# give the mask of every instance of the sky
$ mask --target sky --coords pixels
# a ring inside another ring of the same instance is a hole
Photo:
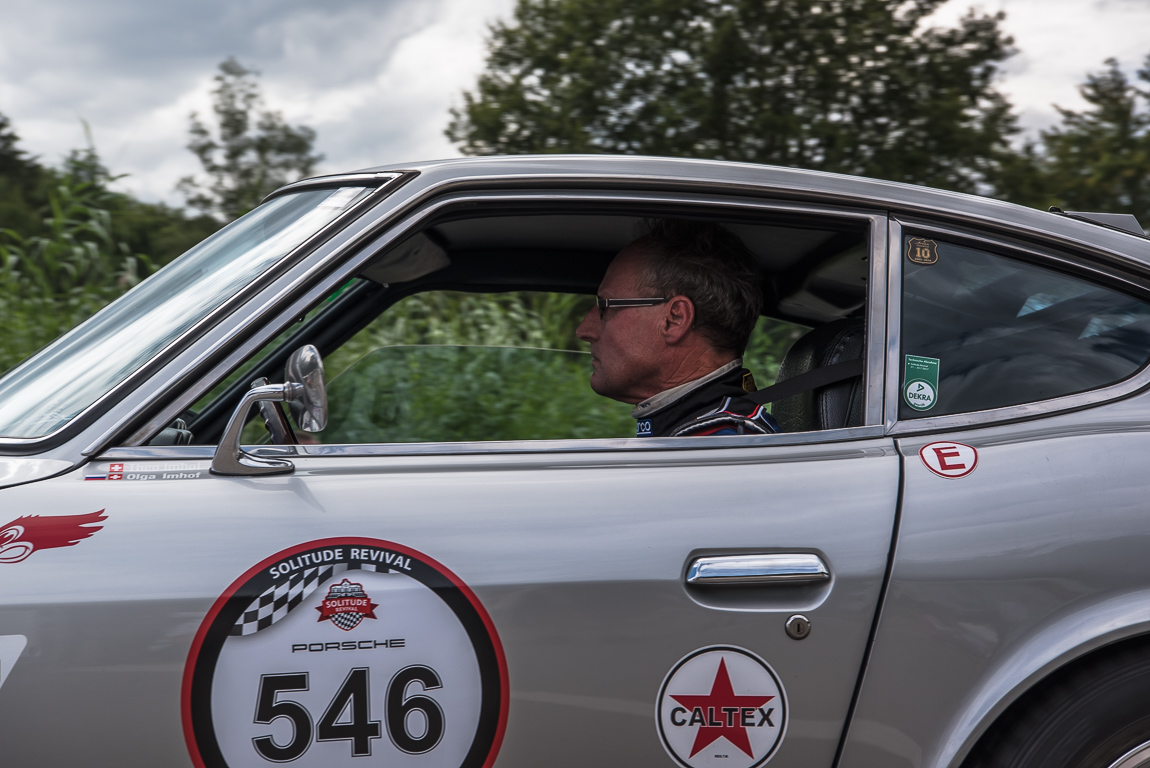
[[[316,149],[326,157],[317,170],[330,173],[389,163],[460,155],[443,134],[451,107],[459,105],[483,68],[488,24],[509,17],[515,0],[273,0],[4,0],[4,41],[0,48],[0,112],[10,118],[25,150],[51,165],[86,142],[83,124],[87,122],[102,160],[114,173],[127,174],[118,187],[147,200],[181,205],[184,199],[173,189],[181,177],[198,171],[198,161],[187,149],[189,113],[210,114],[212,79],[220,62],[230,55],[258,72],[267,105],[282,112],[289,123],[308,125],[317,131]],[[1005,27],[1020,51],[1006,63],[998,87],[1011,99],[1028,136],[1058,121],[1053,104],[1077,110],[1085,105],[1076,91],[1087,73],[1100,70],[1108,57],[1115,57],[1131,75],[1150,53],[1150,0],[949,0],[930,21],[947,27],[973,6],[985,12],[1005,11]]]

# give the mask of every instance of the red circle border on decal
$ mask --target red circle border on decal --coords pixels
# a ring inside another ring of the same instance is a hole
[[[206,768],[197,742],[191,704],[197,664],[209,631],[222,610],[241,588],[250,582],[263,570],[286,558],[317,548],[340,546],[381,547],[418,560],[443,576],[465,597],[480,619],[490,640],[498,668],[499,694],[499,708],[497,724],[487,756],[481,768],[491,768],[499,752],[506,729],[510,699],[509,676],[504,650],[496,628],[490,616],[471,588],[443,564],[419,551],[387,540],[364,537],[330,537],[305,542],[274,553],[247,570],[230,584],[214,602],[202,621],[193,639],[186,661],[181,687],[181,720],[189,754],[196,768]]]

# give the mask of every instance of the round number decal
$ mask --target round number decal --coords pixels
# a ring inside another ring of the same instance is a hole
[[[287,762],[299,767],[361,765],[365,756],[390,766],[426,765],[486,768],[494,763],[507,721],[508,677],[501,644],[490,618],[471,590],[443,565],[407,547],[377,539],[339,538],[314,541],[280,552],[248,570],[215,602],[194,639],[185,671],[182,703],[185,734],[193,761],[200,768],[247,768]]]

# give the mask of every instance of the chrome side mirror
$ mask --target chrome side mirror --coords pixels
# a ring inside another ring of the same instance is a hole
[[[289,399],[289,406],[294,421],[301,430],[313,433],[322,431],[327,425],[328,409],[323,364],[317,349],[311,345],[306,345],[296,350],[287,361],[285,368],[285,381],[297,386],[297,395]]]
[[[292,472],[295,466],[288,460],[254,455],[243,450],[239,441],[252,404],[263,401],[286,401],[298,428],[310,432],[318,432],[326,426],[328,411],[322,361],[314,345],[306,345],[293,352],[285,367],[285,383],[257,386],[247,391],[229,421],[214,455],[211,470],[212,474],[239,476],[282,474]]]

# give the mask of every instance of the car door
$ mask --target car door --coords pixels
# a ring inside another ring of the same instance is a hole
[[[957,764],[1009,703],[1071,659],[1145,630],[1144,594],[1150,575],[1146,557],[1145,471],[1135,457],[1146,454],[1146,394],[1129,397],[1147,384],[1145,365],[1150,354],[1150,307],[1143,288],[1076,260],[1071,252],[1019,245],[986,235],[921,222],[904,227],[894,285],[901,285],[898,358],[901,376],[887,395],[898,398],[897,444],[904,464],[902,514],[890,585],[858,707],[843,754],[843,766],[937,766]],[[1077,738],[1065,733],[1062,750],[1070,750]],[[1116,741],[1112,760],[1128,749]],[[1088,734],[1092,727],[1083,722],[1075,731]]]
[[[303,446],[290,450],[291,473],[257,477],[213,475],[210,446],[111,447],[79,471],[4,491],[5,509],[70,515],[72,546],[34,554],[11,568],[0,621],[27,644],[0,691],[0,721],[7,753],[16,763],[100,762],[219,766],[395,764],[441,766],[634,764],[831,766],[861,667],[887,564],[898,490],[899,458],[881,423],[885,270],[884,220],[873,216],[866,426],[820,432],[741,437],[390,445]],[[323,279],[335,287],[348,274],[330,271]]]

